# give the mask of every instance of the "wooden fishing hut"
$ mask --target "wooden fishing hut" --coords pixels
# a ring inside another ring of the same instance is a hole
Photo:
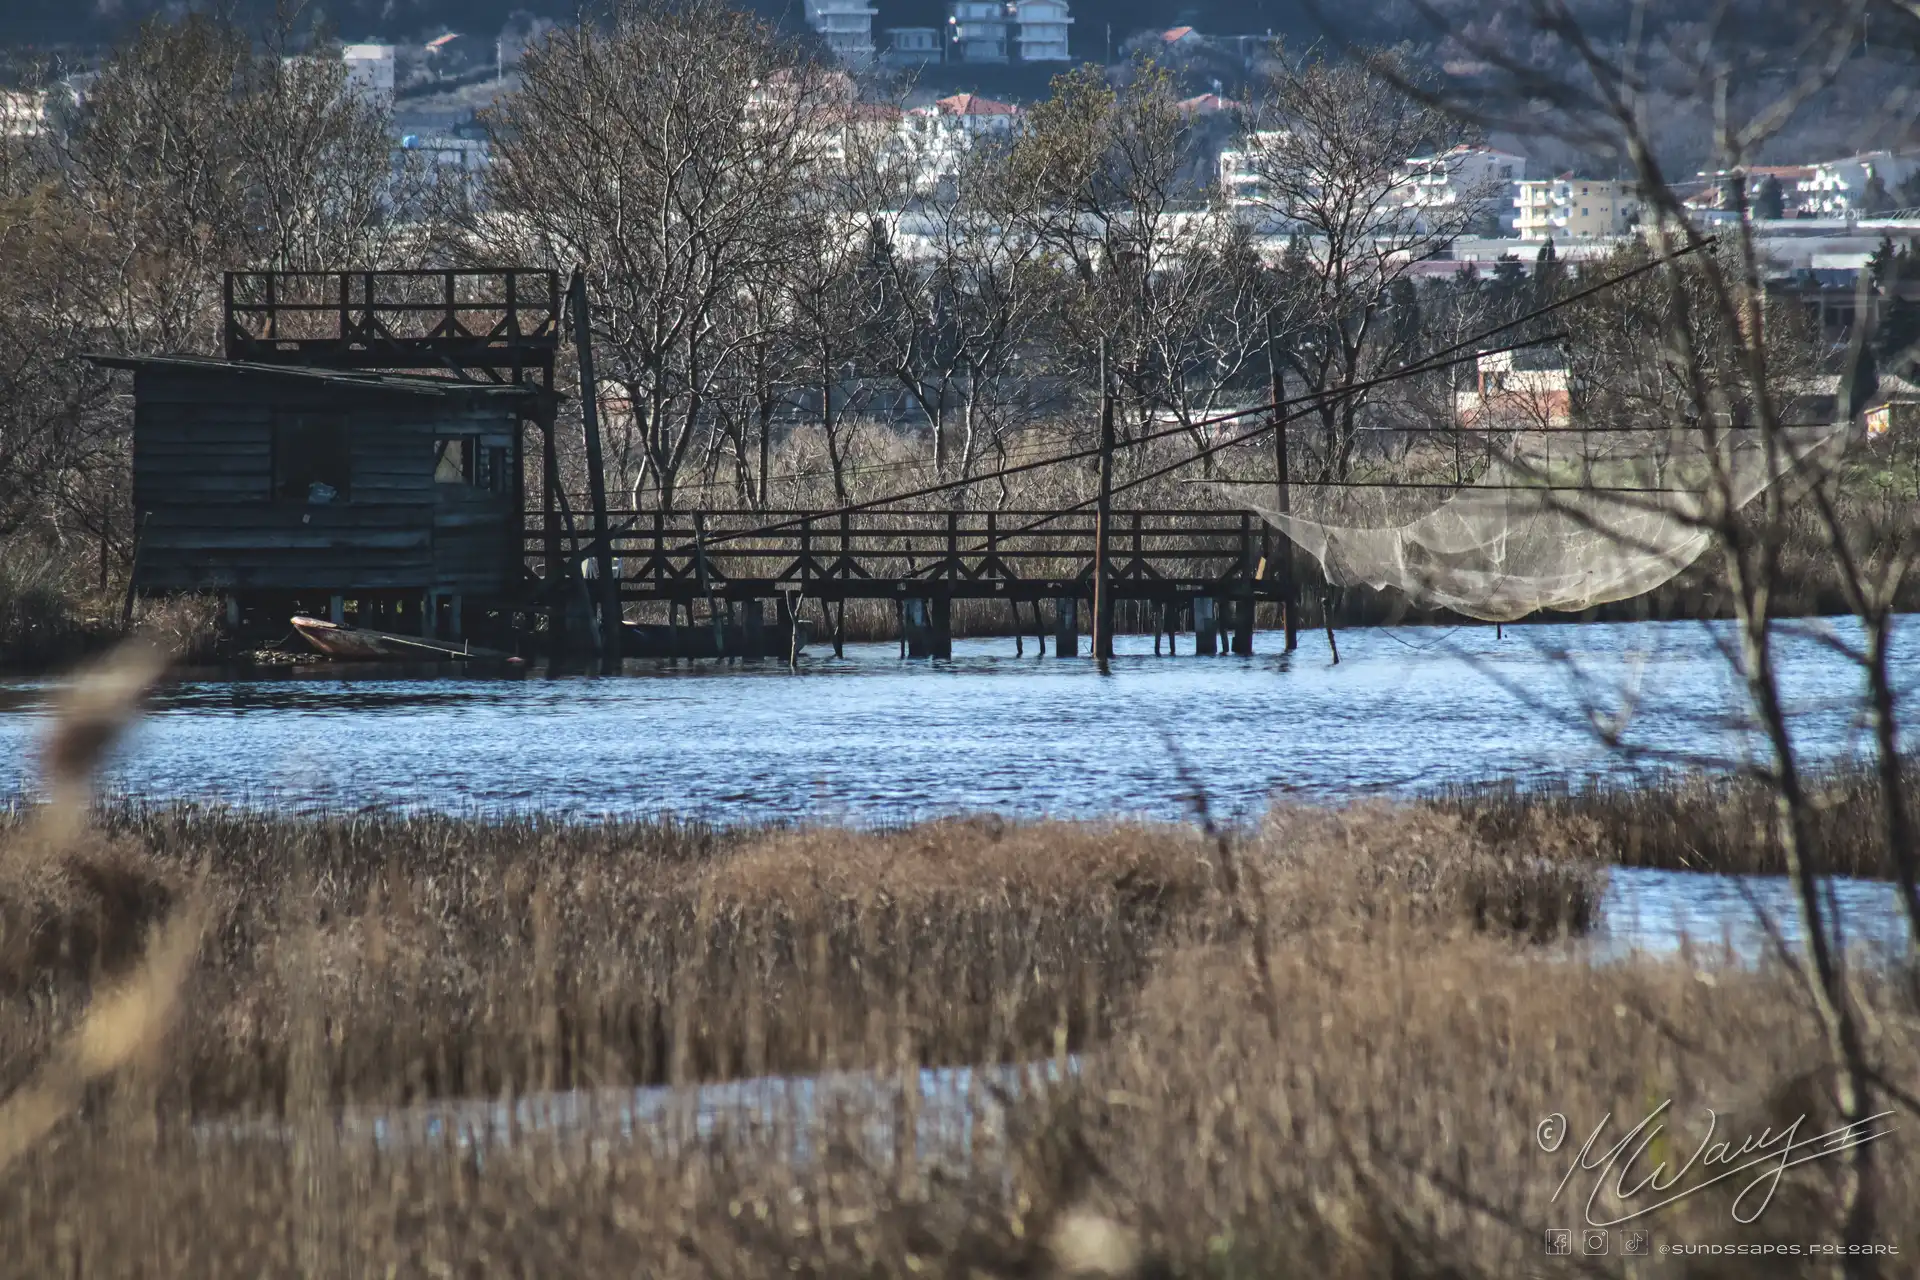
[[[295,611],[456,640],[490,616],[503,625],[535,595],[523,552],[528,426],[553,475],[554,361],[559,342],[561,299],[556,273],[541,269],[428,272],[230,273],[226,280],[225,358],[94,356],[96,363],[134,373],[133,494],[137,528],[132,590],[149,595],[202,591],[225,597],[230,625],[252,619],[273,629]]]

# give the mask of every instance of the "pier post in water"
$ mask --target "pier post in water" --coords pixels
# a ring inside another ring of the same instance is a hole
[[[765,655],[764,621],[763,602],[756,597],[743,602],[745,657],[755,660],[762,659]]]
[[[1055,656],[1078,656],[1078,635],[1077,598],[1069,596],[1056,598]]]
[[[908,598],[903,604],[903,632],[905,655],[910,658],[926,658],[934,656],[929,601],[924,598]]]
[[[944,659],[952,659],[951,593],[944,585],[932,601],[931,633],[930,642],[931,656]]]
[[[1195,637],[1195,656],[1212,656],[1216,650],[1216,629],[1215,600],[1207,595],[1196,595],[1193,600],[1192,608]]]

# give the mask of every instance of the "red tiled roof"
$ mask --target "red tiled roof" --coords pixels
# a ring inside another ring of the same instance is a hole
[[[1195,34],[1194,28],[1190,26],[1180,26],[1168,30],[1163,33],[1161,38],[1166,43],[1172,44],[1181,41],[1187,37]]]
[[[962,93],[938,100],[935,105],[943,114],[969,116],[993,116],[1018,114],[1018,109],[1012,105],[969,93]]]
[[[1242,105],[1235,101],[1214,93],[1206,93],[1177,103],[1180,110],[1197,114],[1210,114],[1238,109]]]

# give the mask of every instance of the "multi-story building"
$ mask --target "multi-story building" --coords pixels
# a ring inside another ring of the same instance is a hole
[[[809,24],[822,38],[836,58],[845,64],[858,66],[870,63],[875,55],[872,33],[872,22],[877,10],[865,0],[806,0],[806,13]]]
[[[379,44],[348,44],[340,51],[349,89],[381,109],[392,109],[396,86],[396,55],[394,46]]]
[[[1857,216],[1868,211],[1870,189],[1877,184],[1882,192],[1881,200],[1900,203],[1893,193],[1920,170],[1920,154],[1877,151],[1857,155],[1812,166],[1812,174],[1797,184],[1800,209],[1819,217],[1842,217]]]
[[[1018,51],[1021,62],[1065,62],[1070,60],[1069,45],[1069,29],[1073,22],[1067,0],[1014,0],[1013,8],[1018,25]]]
[[[1019,110],[1016,106],[964,92],[907,112],[900,125],[902,141],[916,161],[920,188],[930,191],[949,181],[957,171],[964,155],[983,139],[1010,136],[1019,126]]]
[[[1267,197],[1266,184],[1261,171],[1264,157],[1280,144],[1286,135],[1281,130],[1257,131],[1244,139],[1241,146],[1221,150],[1218,162],[1218,180],[1221,197],[1229,206],[1240,207],[1261,203]]]
[[[892,66],[908,67],[940,62],[942,58],[942,43],[939,29],[930,27],[907,27],[887,29],[888,45],[881,56],[884,62]]]
[[[1631,181],[1590,179],[1565,176],[1546,180],[1524,180],[1517,182],[1515,230],[1520,238],[1527,240],[1604,238],[1629,234],[1637,222],[1641,207],[1637,185]]]
[[[48,95],[41,91],[0,91],[0,137],[35,137],[46,132],[48,113]]]
[[[960,61],[978,63],[1004,63],[1009,61],[1009,24],[1007,7],[1003,0],[950,0],[948,24],[949,40],[954,57]]]
[[[1516,184],[1526,179],[1526,157],[1486,147],[1457,146],[1442,154],[1409,158],[1403,176],[1399,199],[1402,206],[1417,215],[1424,212],[1456,216],[1464,205],[1498,217],[1502,231],[1513,228]]]

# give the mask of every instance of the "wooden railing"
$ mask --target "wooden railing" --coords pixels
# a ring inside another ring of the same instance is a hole
[[[1037,599],[1087,594],[1093,570],[1097,520],[1091,510],[1062,513],[1031,511],[725,511],[692,513],[610,512],[611,543],[625,599],[636,600],[744,599],[797,591],[813,599],[928,597]],[[1259,588],[1269,544],[1263,524],[1248,512],[1114,511],[1108,553],[1117,598],[1161,599]],[[576,521],[576,528],[561,535],[563,558],[575,565],[592,558],[595,545],[587,521]],[[540,514],[530,514],[523,529],[529,561],[540,564],[548,546]]]

